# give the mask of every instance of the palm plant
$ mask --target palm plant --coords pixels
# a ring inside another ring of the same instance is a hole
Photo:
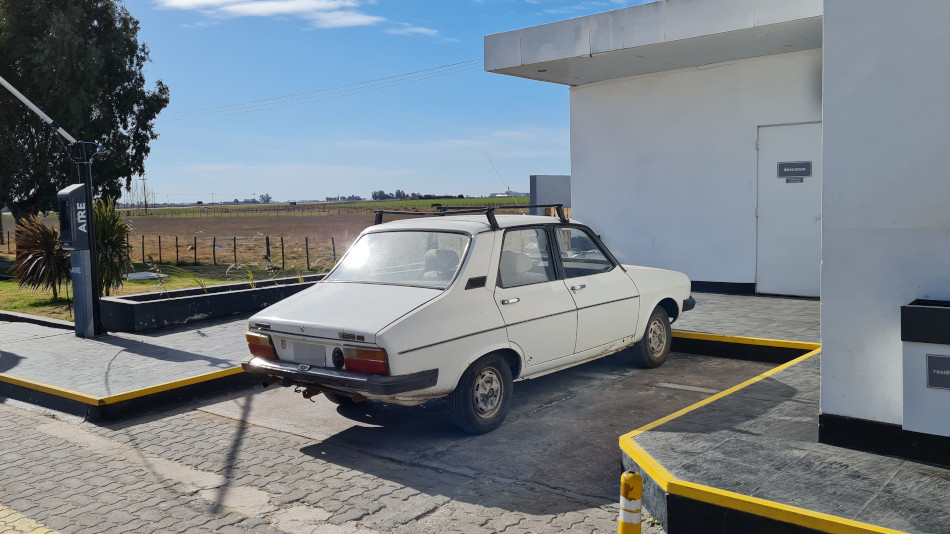
[[[123,285],[124,275],[133,270],[133,266],[130,255],[131,249],[128,239],[131,229],[122,216],[116,209],[114,199],[99,199],[95,205],[95,231],[97,250],[97,259],[98,275],[100,282],[100,294],[108,296]]]
[[[13,268],[14,278],[21,288],[26,286],[33,290],[40,289],[52,290],[54,300],[58,297],[58,287],[70,279],[70,261],[68,252],[61,248],[58,230],[44,224],[39,217],[33,215],[19,221],[16,226],[16,244],[18,253]]]

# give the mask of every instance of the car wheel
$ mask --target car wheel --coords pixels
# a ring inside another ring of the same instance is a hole
[[[325,391],[324,396],[331,402],[338,405],[343,406],[351,406],[357,403],[351,398],[347,396]]]
[[[638,367],[647,368],[657,368],[666,361],[671,349],[672,340],[669,316],[664,308],[657,306],[650,315],[643,339],[633,346],[634,362]]]
[[[449,397],[453,422],[463,431],[473,434],[483,434],[498,428],[506,418],[509,408],[513,382],[510,368],[504,358],[499,355],[488,355],[475,362],[463,374],[456,389]]]

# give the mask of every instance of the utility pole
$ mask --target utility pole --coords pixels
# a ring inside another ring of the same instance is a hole
[[[146,184],[147,177],[143,175],[141,179],[143,185],[143,189],[144,209],[146,215],[147,215],[148,201],[148,195],[147,191]]]
[[[94,203],[92,171],[92,159],[101,147],[95,142],[79,142],[1,76],[0,84],[37,115],[67,142],[72,161],[76,164],[80,181],[84,184],[85,206],[89,215],[86,222],[88,241],[88,250],[79,250],[75,255],[71,254],[73,271],[81,276],[73,275],[74,295],[78,297],[79,293],[89,294],[88,315],[84,320],[80,320],[80,313],[86,314],[80,308],[78,299],[75,308],[76,318],[75,325],[76,335],[80,337],[90,337],[106,333],[101,325],[99,305],[100,283],[98,276],[96,242],[94,224]],[[89,276],[82,276],[82,269],[87,272]]]

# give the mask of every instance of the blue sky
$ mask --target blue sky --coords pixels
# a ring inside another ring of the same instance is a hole
[[[368,197],[373,190],[479,195],[504,190],[484,153],[488,152],[505,182],[514,190],[527,191],[529,174],[570,174],[568,89],[563,86],[486,73],[482,70],[483,36],[620,8],[644,1],[478,0],[126,0],[127,9],[141,22],[140,39],[150,46],[152,61],[147,68],[148,79],[162,79],[170,86],[171,102],[156,122],[159,134],[146,165],[148,183],[158,202],[183,202],[242,199],[268,192],[276,200],[321,199],[342,194]]]

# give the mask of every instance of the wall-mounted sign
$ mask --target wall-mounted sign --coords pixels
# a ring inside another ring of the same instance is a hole
[[[798,161],[796,162],[779,162],[777,165],[777,178],[793,178],[812,177],[812,161]]]
[[[950,389],[950,356],[927,354],[927,388]]]

